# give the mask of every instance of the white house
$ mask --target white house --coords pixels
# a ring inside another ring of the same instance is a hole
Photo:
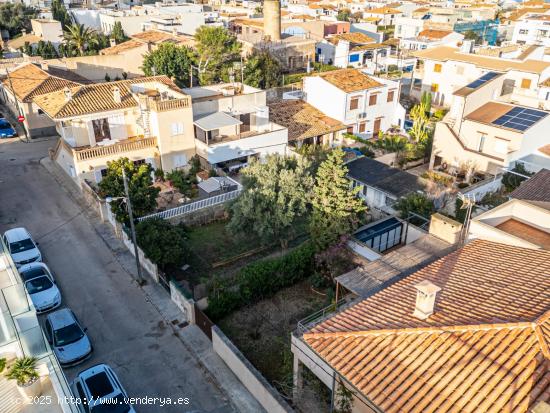
[[[230,169],[245,166],[250,157],[263,158],[270,154],[286,154],[288,142],[288,129],[271,121],[269,117],[269,109],[267,105],[266,92],[240,83],[221,84],[184,89],[185,93],[191,96],[192,102],[196,152],[204,165],[212,167],[216,166]]]
[[[306,102],[317,108],[328,116],[346,125],[348,133],[353,133],[366,138],[376,137],[380,131],[384,132],[394,125],[402,127],[406,110],[399,104],[399,96],[400,82],[369,76],[359,69],[342,69],[333,71],[321,73],[315,76],[304,77],[304,93]]]
[[[398,17],[402,16],[402,11],[386,6],[375,8],[363,11],[363,18],[368,19],[376,19],[379,25],[386,26],[390,26],[395,25],[395,22]]]
[[[546,14],[537,14],[533,15],[529,15],[521,20],[517,21],[514,27],[512,38],[512,42],[516,44],[538,45],[542,45],[546,47],[550,47],[550,15]]]
[[[402,38],[400,41],[400,46],[402,49],[415,50],[422,50],[444,45],[447,46],[453,46],[455,47],[464,40],[464,35],[453,31],[443,30],[423,30],[413,37]]]

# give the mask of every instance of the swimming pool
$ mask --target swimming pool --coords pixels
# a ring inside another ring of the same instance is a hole
[[[392,247],[401,243],[401,236],[403,232],[403,223],[395,217],[391,217],[384,220],[373,223],[361,228],[354,234],[354,238],[363,243],[368,247],[378,252],[383,252]]]

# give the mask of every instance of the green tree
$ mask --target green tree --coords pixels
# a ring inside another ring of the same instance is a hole
[[[401,217],[405,219],[409,217],[411,213],[414,213],[428,219],[435,211],[435,207],[433,201],[428,198],[424,195],[419,193],[412,193],[407,196],[400,199],[397,202],[394,206],[394,209],[400,212]]]
[[[185,229],[180,225],[173,225],[162,219],[147,219],[136,224],[136,235],[138,244],[148,258],[162,268],[181,267],[188,256],[188,250],[186,242]]]
[[[282,248],[287,248],[289,240],[294,236],[297,220],[305,214],[313,183],[313,179],[309,173],[310,163],[306,160],[272,155],[267,158],[265,164],[254,160],[243,172],[243,192],[231,207],[231,220],[228,225],[228,229],[232,232],[241,234],[254,233],[266,244],[278,240]]]
[[[479,44],[483,41],[482,36],[478,35],[475,31],[471,30],[470,30],[464,33],[464,40],[470,40],[474,41],[475,44]]]
[[[124,32],[120,21],[116,21],[110,34],[110,38],[114,39],[117,45],[118,44],[124,42],[128,40],[128,38]]]
[[[103,197],[109,197],[116,198],[125,196],[122,174],[122,167],[125,170],[128,181],[130,199],[135,219],[153,212],[157,205],[156,199],[160,190],[152,185],[152,167],[146,163],[136,165],[127,158],[121,158],[115,161],[107,162],[107,170],[106,174],[99,184],[100,194]],[[111,201],[111,209],[119,222],[129,224],[129,219],[124,198]]]
[[[51,5],[52,17],[56,20],[60,22],[63,30],[64,30],[73,23],[73,21],[64,4],[61,0],[53,0]]]
[[[11,38],[15,37],[21,33],[24,28],[27,32],[31,32],[31,25],[30,20],[37,17],[39,11],[33,7],[29,7],[20,3],[3,2],[5,3],[0,3],[0,28],[7,30]]]
[[[338,11],[337,18],[338,21],[344,21],[346,22],[350,21],[350,18],[352,14],[350,9],[345,8]]]
[[[275,87],[281,85],[282,71],[280,63],[270,52],[266,50],[261,51],[255,51],[246,62],[244,69],[244,82],[248,85],[259,88],[264,89]]]
[[[145,74],[149,76],[156,75],[166,75],[172,79],[181,87],[188,86],[192,60],[192,50],[184,46],[178,46],[172,43],[161,43],[159,47],[145,55],[143,62],[142,69]]]
[[[502,182],[507,192],[511,192],[517,188],[520,184],[534,174],[525,169],[524,165],[518,162],[511,171],[504,174],[502,178]]]
[[[231,67],[233,62],[240,60],[241,46],[234,35],[224,28],[219,26],[200,26],[196,32],[194,37],[196,42],[197,62],[201,84],[209,84],[223,80],[227,75],[228,71]]]
[[[315,185],[313,191],[312,203],[313,209],[310,224],[310,230],[311,238],[317,250],[321,251],[337,243],[341,237],[350,233],[357,225],[359,221],[359,215],[366,210],[362,200],[357,197],[360,187],[352,189],[347,175],[348,170],[344,162],[344,152],[340,149],[336,149],[329,153],[326,160],[321,163],[317,172]]]
[[[45,59],[50,59],[57,58],[58,56],[56,49],[50,41],[46,42],[42,41],[38,42],[36,49],[33,53],[34,55],[38,55]]]
[[[371,145],[376,148],[381,149],[389,153],[395,152],[395,164],[401,166],[407,159],[406,154],[410,147],[408,140],[404,137],[396,134],[383,134],[380,138],[374,141]]]
[[[68,26],[64,32],[64,37],[65,43],[77,51],[79,56],[84,56],[87,50],[94,47],[98,45],[98,38],[94,30],[86,27],[82,24],[73,24],[70,26]]]

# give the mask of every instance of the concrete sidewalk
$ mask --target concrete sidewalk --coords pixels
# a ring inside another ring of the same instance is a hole
[[[251,413],[266,412],[258,402],[242,384],[217,354],[213,351],[211,342],[197,326],[185,324],[180,310],[170,298],[169,294],[158,284],[146,276],[148,283],[140,287],[145,295],[147,301],[151,303],[174,333],[209,375],[208,379],[218,387],[238,412]],[[112,252],[116,260],[134,281],[137,276],[134,257],[115,235],[111,225],[107,223],[101,223],[98,215],[87,204],[73,180],[65,174],[63,170],[48,157],[41,159],[40,163],[52,176],[81,209],[95,231]]]

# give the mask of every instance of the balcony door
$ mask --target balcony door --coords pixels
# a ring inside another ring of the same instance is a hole
[[[97,143],[106,141],[111,140],[111,136],[108,119],[106,118],[102,118],[100,119],[96,119],[92,120],[92,124],[95,141]]]

